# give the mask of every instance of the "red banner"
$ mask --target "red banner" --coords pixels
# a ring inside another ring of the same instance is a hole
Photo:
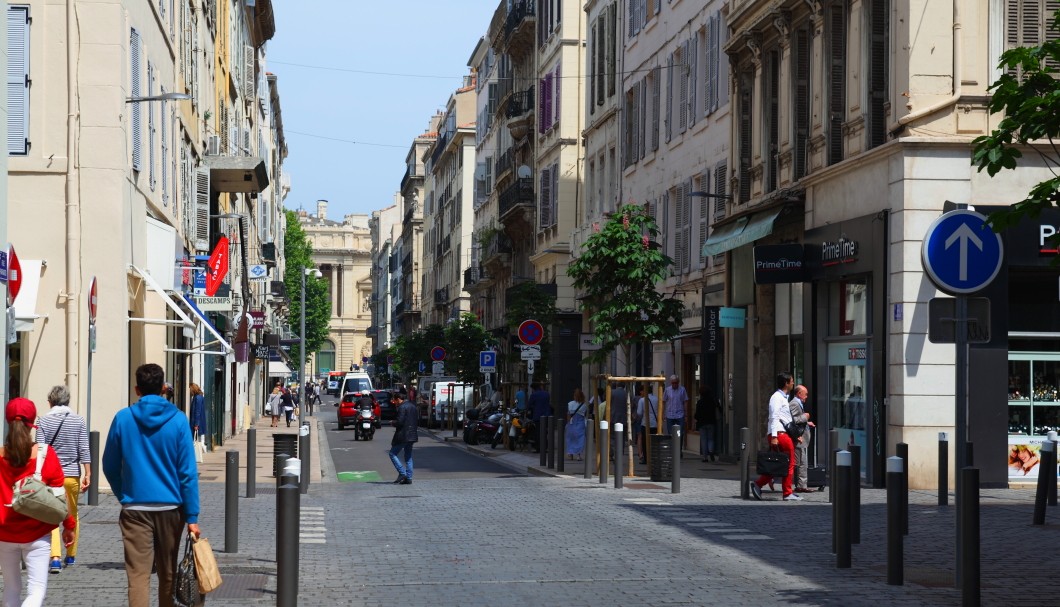
[[[214,296],[226,275],[229,268],[229,239],[225,236],[221,236],[216,245],[209,259],[206,271],[206,296]]]

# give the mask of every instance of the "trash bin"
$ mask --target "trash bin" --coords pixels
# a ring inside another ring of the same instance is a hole
[[[277,468],[275,455],[286,454],[290,457],[294,458],[298,457],[298,435],[293,433],[277,433],[273,435],[273,477],[279,477],[282,471]]]
[[[668,482],[672,481],[673,469],[673,443],[672,436],[667,434],[650,434],[650,480],[656,482]]]

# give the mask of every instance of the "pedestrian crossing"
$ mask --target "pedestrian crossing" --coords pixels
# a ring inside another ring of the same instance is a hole
[[[636,505],[650,507],[657,510],[659,514],[670,519],[674,523],[679,526],[683,526],[702,533],[714,534],[710,537],[719,537],[726,540],[772,540],[772,537],[747,529],[737,527],[733,524],[710,517],[700,516],[693,511],[683,507],[677,506],[654,497],[632,497],[623,499],[627,502]]]
[[[302,506],[300,510],[301,522],[299,533],[299,543],[304,544],[326,544],[326,531],[325,516],[323,507]]]

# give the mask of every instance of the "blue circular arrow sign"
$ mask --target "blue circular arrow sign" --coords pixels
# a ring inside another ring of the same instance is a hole
[[[970,294],[982,290],[997,276],[1003,262],[1003,246],[1001,238],[986,222],[986,217],[974,211],[961,209],[946,213],[932,223],[924,239],[922,249],[922,264],[931,281],[941,290],[954,295]]]

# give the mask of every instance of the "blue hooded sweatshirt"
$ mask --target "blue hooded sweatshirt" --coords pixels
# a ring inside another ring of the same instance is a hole
[[[107,438],[102,460],[103,471],[115,495],[123,506],[172,504],[180,507],[187,524],[197,523],[199,511],[198,479],[192,434],[186,416],[164,397],[157,395],[146,395],[131,406],[118,412],[112,422]]]

